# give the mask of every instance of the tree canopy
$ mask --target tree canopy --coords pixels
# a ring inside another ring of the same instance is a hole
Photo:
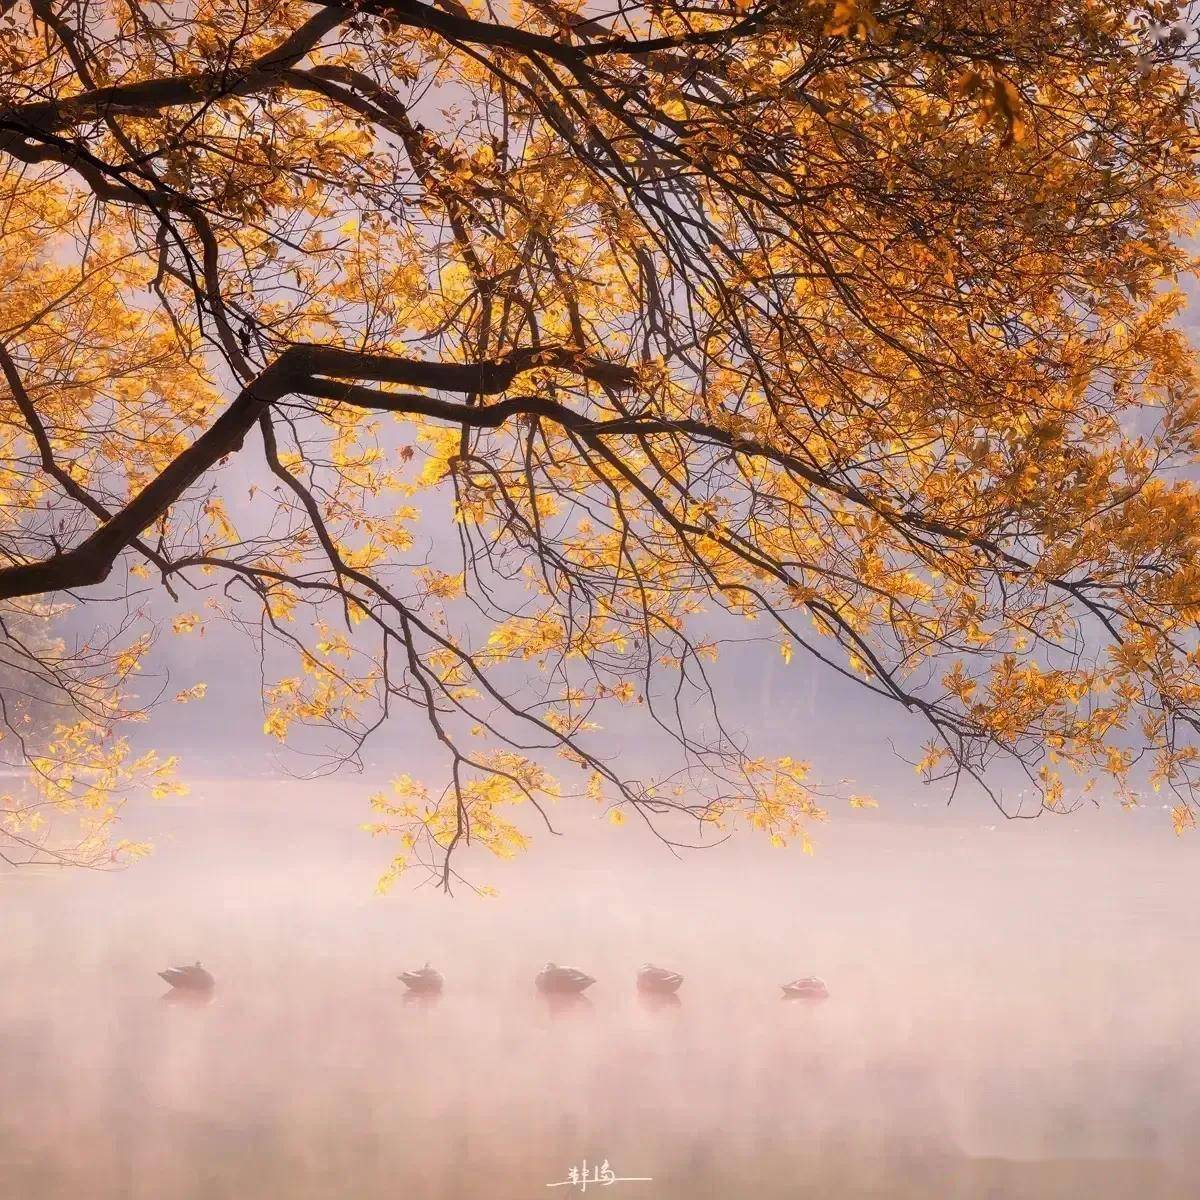
[[[447,786],[403,778],[376,800],[379,830],[400,839],[393,875],[415,864],[449,885],[467,841],[507,856],[527,843],[526,804],[551,825],[556,797],[579,794],[680,838],[672,812],[694,820],[697,842],[743,819],[778,842],[801,838],[829,800],[809,775],[802,729],[792,758],[768,758],[722,719],[709,662],[746,622],[786,660],[807,658],[910,710],[915,764],[929,778],[974,782],[1003,806],[996,764],[1017,763],[1048,810],[1070,807],[1091,789],[1134,802],[1144,786],[1172,790],[1177,828],[1193,823],[1200,714],[1200,494],[1190,472],[1200,446],[1196,359],[1180,323],[1200,146],[1186,15],[1178,4],[1113,0],[640,0],[620,6],[562,0],[362,0],[346,6],[300,0],[0,0],[0,584],[5,741],[29,777],[7,799],[5,855],[98,861],[124,788],[173,788],[172,760],[133,753],[120,727],[147,707],[134,682],[154,651],[154,594],[168,596],[175,633],[230,620],[261,648],[266,732],[350,762],[385,720],[424,717],[445,749]],[[603,724],[623,704],[673,752],[654,778],[631,777]],[[83,842],[53,847],[38,829],[45,808],[83,812]],[[74,613],[96,636],[62,638],[59,612]]]

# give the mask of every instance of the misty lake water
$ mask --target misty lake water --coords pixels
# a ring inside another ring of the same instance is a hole
[[[701,1197],[1160,1197],[1194,1195],[1189,1179],[1200,1099],[1200,1027],[1196,1020],[1196,841],[1173,838],[1165,812],[1103,813],[998,826],[982,806],[916,809],[907,801],[840,818],[820,832],[816,856],[770,849],[749,837],[678,861],[635,831],[565,814],[565,838],[542,838],[519,865],[472,864],[502,895],[492,901],[400,887],[383,899],[372,894],[388,850],[356,829],[366,815],[361,784],[290,784],[274,780],[200,784],[189,800],[138,811],[131,819],[158,844],[152,860],[120,874],[22,872],[0,875],[0,1196],[34,1200],[452,1197],[505,1200],[578,1196],[578,1188],[546,1189],[584,1161],[650,1180],[587,1190],[634,1200]],[[599,979],[579,1008],[550,1009],[532,988],[533,973],[548,959],[580,966]],[[199,957],[219,979],[210,1005],[166,1004],[156,970]],[[685,973],[679,1006],[647,1008],[634,993],[634,970],[648,959]],[[430,959],[447,975],[446,994],[434,1004],[406,1004],[396,973]],[[816,1005],[783,1002],[779,983],[812,972],[828,980],[831,999]]]

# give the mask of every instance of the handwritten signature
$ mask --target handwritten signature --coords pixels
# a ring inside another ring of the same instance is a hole
[[[545,1184],[547,1188],[566,1187],[578,1188],[581,1192],[585,1192],[589,1186],[600,1186],[607,1187],[618,1183],[641,1182],[652,1182],[651,1177],[618,1177],[606,1159],[598,1166],[590,1166],[585,1158],[580,1166],[571,1166],[565,1179]]]

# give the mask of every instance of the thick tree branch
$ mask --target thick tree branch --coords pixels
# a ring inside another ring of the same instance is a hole
[[[467,15],[436,8],[417,0],[363,0],[363,10],[392,22],[437,33],[449,41],[542,55],[566,65],[578,66],[590,58],[611,55],[643,56],[667,50],[706,45],[723,45],[749,35],[760,29],[765,15],[774,10],[774,5],[765,6],[760,12],[715,30],[696,31],[683,35],[644,40],[629,39],[619,36],[602,36],[593,41],[572,44],[516,27],[477,20]],[[594,22],[588,22],[588,33],[598,28]]]
[[[286,39],[240,72],[228,69],[162,79],[152,79],[90,90],[63,100],[33,102],[0,113],[0,118],[43,133],[61,130],[96,117],[126,114],[143,115],[167,108],[210,102],[219,98],[251,94],[278,82],[278,74],[296,65],[330,32],[345,22],[351,14],[350,9],[332,4],[323,7]]]
[[[93,585],[106,579],[121,551],[137,543],[140,535],[169,509],[195,481],[227,455],[237,451],[265,408],[291,392],[314,393],[326,385],[315,377],[322,375],[344,376],[473,394],[494,394],[504,391],[519,374],[542,366],[572,369],[583,377],[610,387],[629,387],[635,378],[631,370],[559,347],[525,350],[501,361],[472,364],[431,363],[315,345],[297,345],[283,352],[276,361],[247,385],[217,420],[120,511],[112,515],[78,546],[40,561],[14,564],[0,569],[0,599]],[[44,465],[50,444],[38,442]],[[94,513],[94,502],[75,496]]]

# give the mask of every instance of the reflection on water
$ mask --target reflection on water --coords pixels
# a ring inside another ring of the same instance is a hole
[[[683,1003],[679,993],[659,993],[640,989],[637,994],[640,1005],[645,1009],[651,1012],[660,1012],[681,1008]]]
[[[402,994],[401,1001],[406,1007],[429,1009],[437,1006],[442,998],[441,992],[426,992],[410,990]]]
[[[215,989],[191,990],[172,988],[160,996],[160,1002],[172,1006],[202,1008],[212,1004],[216,994]]]
[[[590,1015],[594,1010],[593,1001],[587,996],[577,993],[538,992],[537,997],[546,1012],[555,1017]]]
[[[1169,839],[1061,855],[1062,844],[972,841],[899,827],[850,835],[844,857],[767,856],[753,872],[713,860],[677,867],[631,854],[615,881],[597,873],[579,884],[578,859],[535,862],[492,905],[409,893],[382,902],[370,896],[370,865],[326,826],[286,842],[288,871],[266,878],[271,848],[252,840],[238,856],[230,829],[203,825],[184,846],[125,876],[4,885],[7,937],[0,942],[0,1198],[71,1200],[370,1200],[387,1197],[517,1200],[577,1193],[544,1189],[583,1160],[654,1181],[614,1186],[616,1200],[1057,1197],[1148,1200],[1185,1195],[1200,1097],[1200,1034],[1195,1023],[1192,950],[1197,927],[1188,854]],[[598,980],[586,996],[538,994],[529,981],[556,946],[585,962]],[[159,992],[156,966],[202,955],[221,982],[214,996]],[[635,965],[659,953],[687,975],[684,997],[638,991]],[[404,992],[397,966],[428,957],[446,970],[444,995]],[[833,993],[826,1002],[780,1001],[779,979],[818,969]]]

